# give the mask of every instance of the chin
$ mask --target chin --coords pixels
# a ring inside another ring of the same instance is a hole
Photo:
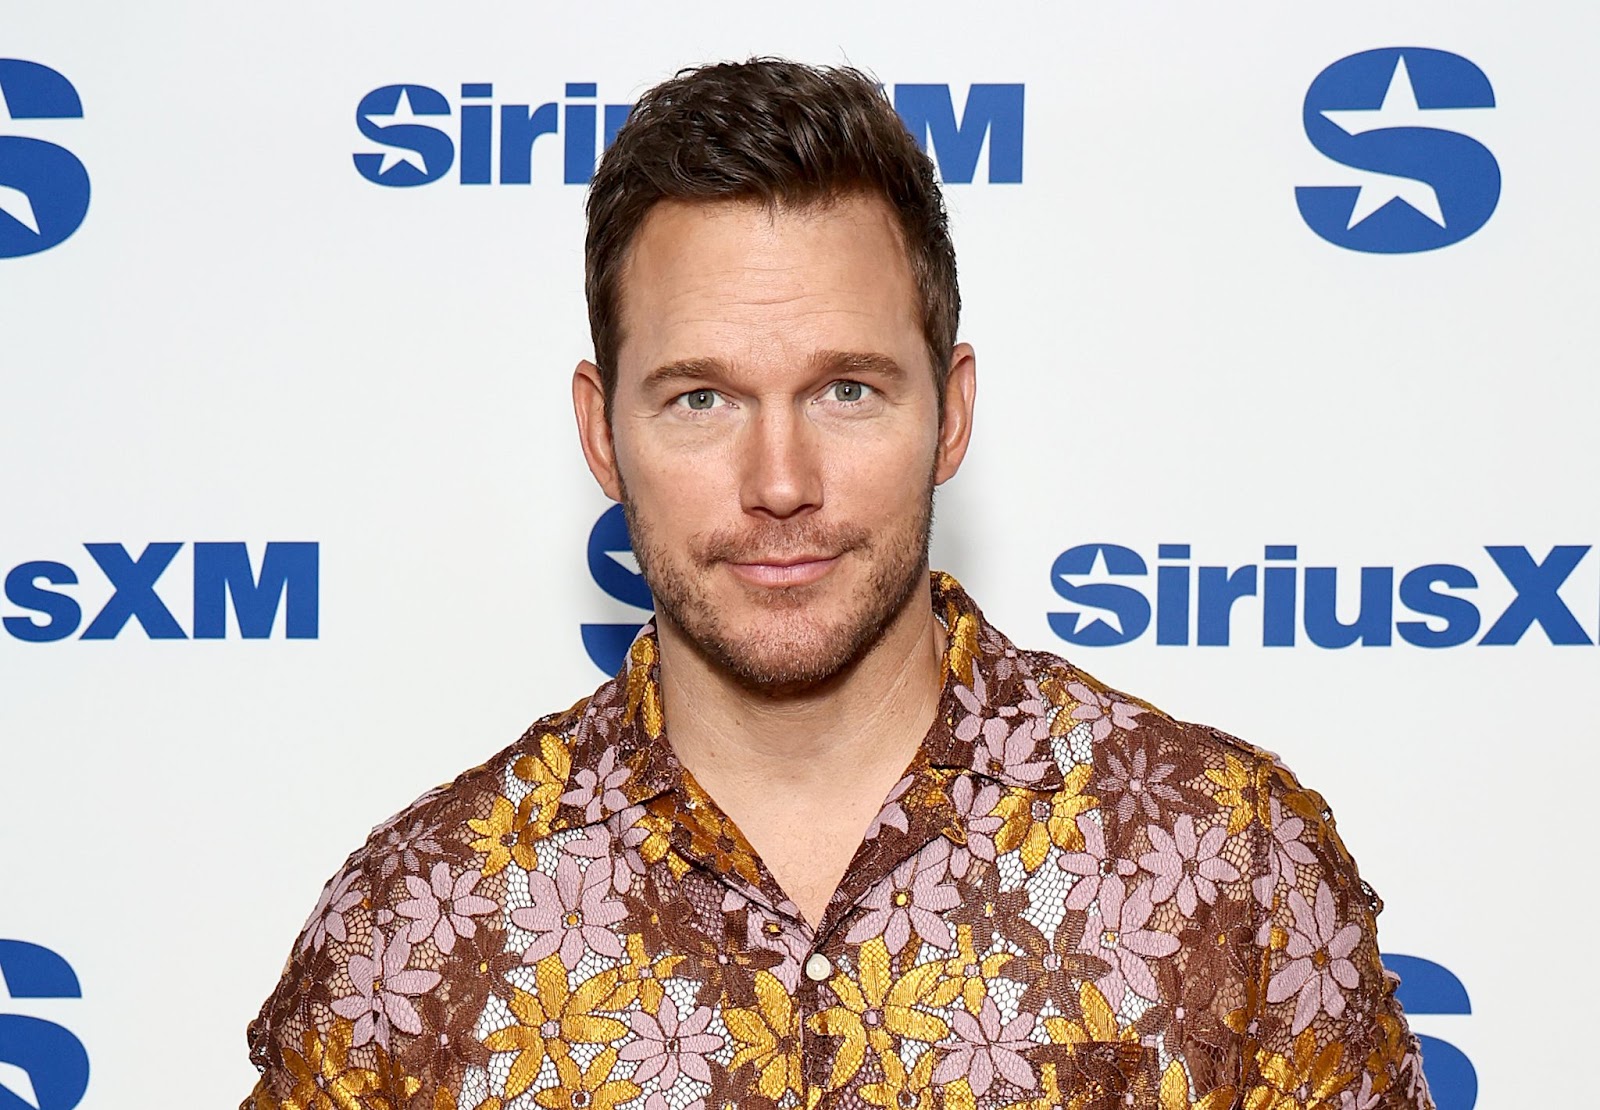
[[[875,646],[891,622],[872,612],[819,614],[818,597],[804,598],[793,595],[817,591],[821,583],[775,597],[763,597],[738,621],[693,622],[682,630],[704,655],[746,687],[774,693],[798,692],[822,686],[846,672]]]
[[[837,678],[854,664],[862,652],[845,652],[840,640],[811,640],[776,643],[765,635],[754,642],[725,643],[714,645],[699,641],[703,650],[708,649],[722,669],[748,688],[774,694],[795,693],[816,689]]]

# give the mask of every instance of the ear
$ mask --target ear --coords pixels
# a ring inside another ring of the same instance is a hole
[[[580,443],[589,469],[605,494],[614,501],[621,501],[621,483],[616,464],[615,448],[610,425],[606,415],[604,390],[598,366],[584,359],[575,368],[572,384],[572,396]]]
[[[974,350],[970,344],[962,342],[953,347],[944,390],[944,411],[939,440],[935,484],[942,484],[955,475],[965,455],[970,439],[976,391],[976,362]]]

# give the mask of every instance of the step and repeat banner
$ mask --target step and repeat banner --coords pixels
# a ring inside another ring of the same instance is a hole
[[[871,69],[945,181],[980,383],[976,437],[965,469],[941,491],[934,551],[1002,628],[1168,710],[1271,748],[1329,800],[1365,878],[1387,901],[1380,929],[1442,1110],[1571,1105],[1600,978],[1583,932],[1595,900],[1591,792],[1600,763],[1600,508],[1595,444],[1600,234],[1595,208],[1598,9],[1586,3],[816,3],[800,9],[723,4],[49,4],[1,1],[0,41],[0,1108],[234,1106],[254,1082],[243,1035],[325,880],[373,825],[598,685],[650,607],[620,519],[582,466],[567,397],[572,365],[590,352],[582,293],[582,202],[596,159],[642,90],[684,66],[767,53]]]

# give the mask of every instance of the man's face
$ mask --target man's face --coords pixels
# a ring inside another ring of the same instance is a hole
[[[621,290],[623,330],[608,446],[614,461],[595,469],[607,491],[624,502],[636,553],[662,618],[712,661],[750,686],[801,689],[828,679],[865,653],[925,583],[932,491],[958,464],[941,445],[938,399],[918,315],[920,299],[887,204],[860,196],[801,211],[738,202],[657,204],[637,234]],[[585,425],[586,448],[599,429]]]

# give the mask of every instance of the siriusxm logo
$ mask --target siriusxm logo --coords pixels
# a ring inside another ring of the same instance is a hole
[[[591,530],[587,547],[587,562],[593,580],[609,597],[628,606],[650,612],[654,610],[654,602],[634,556],[622,506],[618,504],[612,506],[601,515]],[[586,623],[581,626],[582,641],[589,657],[601,671],[608,675],[615,674],[621,667],[630,645],[643,625],[642,621],[619,623]]]
[[[315,639],[319,632],[319,545],[314,542],[268,542],[257,571],[244,542],[200,542],[192,544],[192,624],[187,633],[156,590],[157,583],[184,545],[176,542],[149,543],[137,558],[120,543],[85,543],[84,547],[112,592],[77,638],[87,640],[113,640],[132,620],[151,639],[222,639],[228,637],[228,603],[230,598],[240,638],[265,639],[271,636],[281,602],[285,611],[284,636],[290,639]],[[71,637],[82,624],[83,608],[73,595],[55,587],[75,586],[80,580],[77,571],[63,561],[39,560],[16,564],[4,578],[4,597],[28,615],[5,615],[0,623],[13,638],[29,642],[51,642]]]
[[[557,158],[563,184],[586,184],[592,177],[599,152],[610,144],[632,110],[631,103],[599,103],[597,82],[566,82],[563,99],[534,106],[524,103],[496,103],[493,83],[471,82],[460,84],[459,106],[434,86],[396,83],[371,90],[358,103],[355,123],[363,136],[386,150],[353,154],[356,171],[371,183],[395,187],[425,185],[444,179],[454,167],[456,182],[463,185],[527,185],[537,180],[555,180]],[[902,84],[892,87],[893,104],[910,132],[933,157],[945,183],[972,183],[986,143],[988,150],[987,180],[991,183],[1019,183],[1022,179],[1024,88],[1023,84],[972,84],[959,117],[948,84]],[[554,137],[540,147],[537,140],[546,135]]]
[[[89,206],[90,180],[82,161],[65,148],[42,139],[6,133],[19,121],[82,119],[83,113],[80,97],[71,82],[58,71],[37,63],[15,59],[0,59],[0,258],[19,257],[44,251],[65,241],[82,224]]]
[[[1502,186],[1499,166],[1491,151],[1456,127],[1472,127],[1496,101],[1488,78],[1474,63],[1456,54],[1427,48],[1388,48],[1362,52],[1336,61],[1321,72],[1308,88],[1303,107],[1303,125],[1310,143],[1329,159],[1360,172],[1356,184],[1297,187],[1296,202],[1306,223],[1322,238],[1347,249],[1376,253],[1408,253],[1426,251],[1456,243],[1482,228],[1496,208]]]
[[[1477,571],[1452,563],[1431,563],[1410,568],[1299,566],[1296,545],[1266,545],[1262,564],[1192,566],[1190,544],[1159,544],[1153,604],[1146,582],[1152,569],[1144,556],[1127,546],[1085,543],[1062,552],[1051,568],[1051,583],[1061,598],[1080,608],[1048,613],[1050,628],[1066,642],[1087,647],[1115,646],[1139,639],[1154,625],[1157,645],[1226,646],[1239,638],[1271,647],[1295,645],[1300,631],[1316,647],[1390,646],[1395,638],[1426,649],[1453,647],[1473,642],[1486,646],[1516,644],[1536,626],[1552,645],[1593,645],[1596,641],[1596,627],[1580,622],[1560,591],[1591,551],[1590,545],[1557,545],[1541,558],[1524,546],[1486,546],[1488,562]],[[1473,600],[1473,592],[1492,584],[1512,593],[1506,605],[1491,613]]]
[[[84,1046],[77,1036],[61,1024],[28,1014],[0,1013],[0,1110],[71,1110],[80,1103],[89,1083],[89,1059]],[[57,953],[42,946],[18,940],[0,939],[0,993],[15,1001],[78,999],[82,997],[79,981],[70,964]]]

